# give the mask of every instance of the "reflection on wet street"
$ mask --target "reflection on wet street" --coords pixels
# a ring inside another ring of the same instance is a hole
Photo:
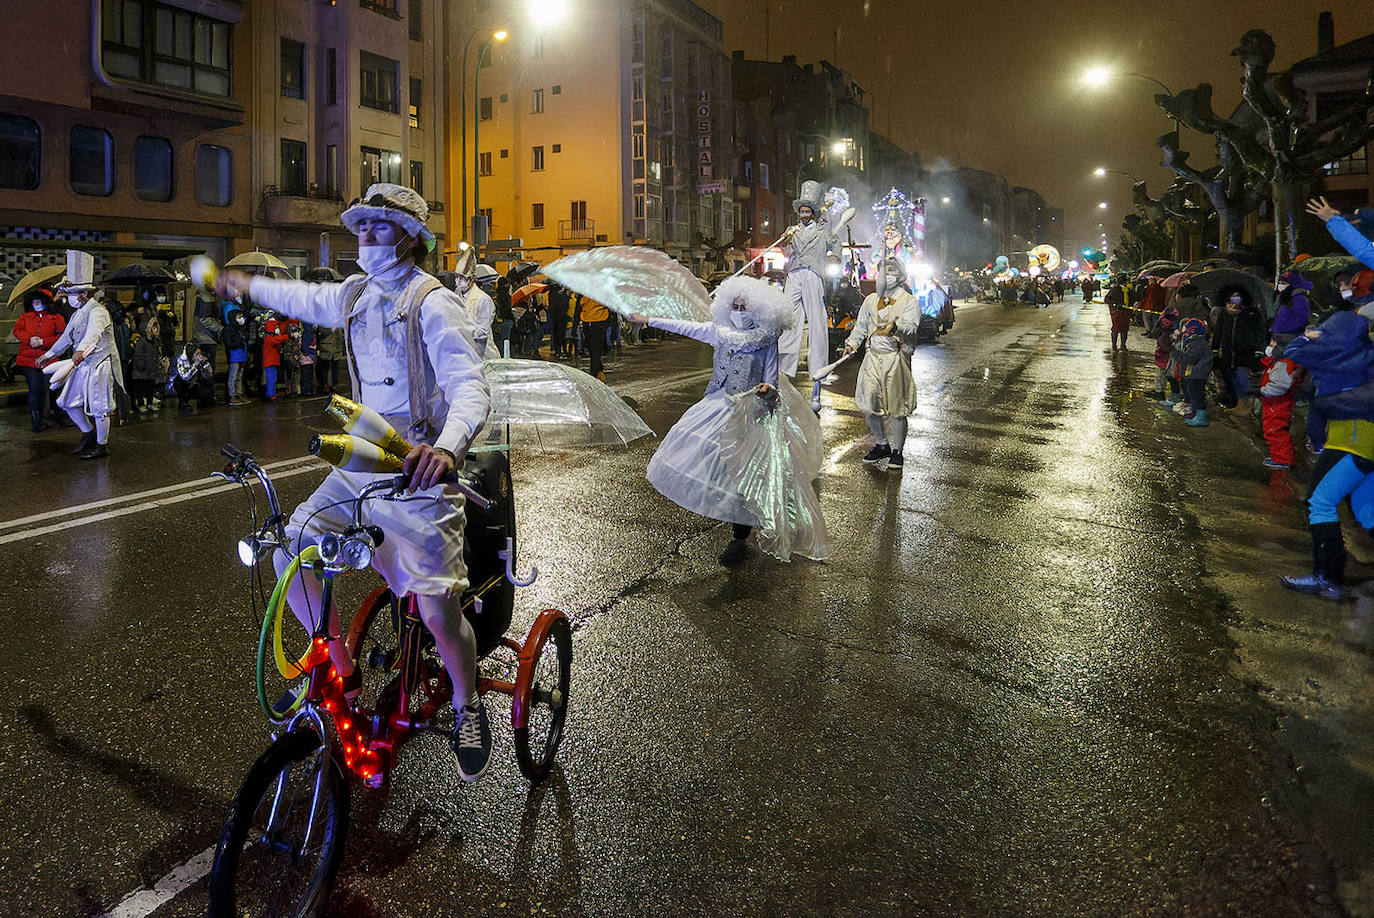
[[[654,442],[616,449],[514,455],[523,569],[537,564],[541,578],[517,596],[517,632],[552,605],[575,621],[572,702],[559,767],[533,790],[518,774],[503,702],[493,703],[497,750],[487,778],[464,787],[445,743],[425,737],[410,745],[387,792],[353,789],[353,821],[331,913],[339,916],[486,915],[1367,915],[1372,822],[1367,657],[1345,627],[1352,608],[1278,593],[1273,575],[1304,564],[1300,478],[1261,470],[1253,435],[1240,421],[1194,431],[1143,397],[1153,366],[1141,340],[1128,355],[1108,354],[1106,310],[1073,300],[1045,309],[966,304],[942,344],[918,347],[914,369],[920,397],[901,472],[864,469],[866,428],[852,401],[854,367],[823,397],[827,455],[821,496],[836,554],[830,562],[781,564],[757,551],[735,571],[715,561],[729,530],[663,501],[643,478]],[[0,458],[11,472],[5,517],[0,546],[12,589],[0,668],[7,686],[0,754],[10,766],[9,802],[0,819],[0,913],[100,915],[211,847],[238,783],[270,739],[252,697],[257,632],[233,544],[249,528],[245,498],[204,481],[228,439],[279,465],[284,501],[294,506],[324,475],[302,449],[323,402],[315,399],[118,428],[105,466],[72,461],[62,431],[30,437],[17,409],[4,414]],[[704,389],[710,350],[676,340],[627,348],[606,376],[661,436]],[[153,915],[203,914],[202,879],[171,896]]]

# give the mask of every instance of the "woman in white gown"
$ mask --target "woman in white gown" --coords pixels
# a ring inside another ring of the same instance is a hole
[[[890,259],[885,262],[879,275],[878,291],[866,297],[844,349],[844,355],[852,354],[866,342],[867,348],[858,376],[855,394],[856,407],[864,414],[876,443],[862,461],[884,470],[904,467],[903,451],[907,430],[907,419],[917,408],[917,395],[911,368],[911,357],[921,314],[920,303],[905,286],[905,271],[900,260]]]
[[[800,394],[778,371],[778,337],[792,321],[792,306],[785,293],[762,280],[740,277],[725,281],[715,292],[710,323],[630,314],[631,320],[696,339],[715,348],[713,373],[704,397],[687,411],[666,437],[648,466],[647,477],[657,490],[675,503],[702,516],[732,523],[734,536],[719,559],[726,565],[738,563],[747,553],[747,540],[753,527],[759,528],[762,548],[785,562],[794,553],[813,559],[829,557],[829,545],[813,482],[819,476],[824,443],[818,422]]]

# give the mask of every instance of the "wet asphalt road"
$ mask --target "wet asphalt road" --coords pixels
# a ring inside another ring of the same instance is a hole
[[[1138,396],[1148,365],[1141,352],[1111,360],[1103,308],[1071,301],[1043,310],[966,304],[945,343],[917,350],[920,398],[902,475],[862,469],[864,423],[852,408],[852,368],[824,401],[828,455],[822,497],[836,556],[828,563],[780,564],[757,553],[733,572],[715,562],[729,530],[661,500],[642,476],[653,447],[514,456],[524,564],[538,564],[542,577],[517,597],[517,632],[549,605],[576,621],[572,703],[559,771],[533,791],[517,773],[502,699],[491,703],[498,740],[492,770],[479,785],[462,786],[442,741],[412,742],[389,792],[353,790],[354,819],[332,913],[340,916],[535,915],[1374,915],[1370,660],[1355,630],[1367,608],[1278,594],[1272,575],[1305,564],[1298,476],[1267,476],[1246,422],[1232,419],[1192,432]],[[0,533],[8,625],[0,634],[0,759],[8,772],[0,825],[0,915],[100,915],[210,847],[240,779],[269,739],[251,693],[256,633],[233,543],[248,529],[243,495],[200,484],[229,439],[280,465],[284,502],[300,501],[324,474],[299,456],[323,402],[309,400],[140,422],[116,431],[106,464],[76,463],[68,431],[29,436],[21,408],[0,413],[5,505]],[[607,375],[661,435],[705,387],[710,351],[689,341],[629,348]],[[151,914],[192,915],[204,911],[203,879]]]

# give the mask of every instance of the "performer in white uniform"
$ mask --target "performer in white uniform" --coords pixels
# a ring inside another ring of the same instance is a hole
[[[490,295],[479,283],[484,277],[492,277],[491,284],[499,276],[493,267],[483,264],[475,265],[475,276],[460,273],[458,277],[458,292],[462,295],[465,309],[474,327],[474,335],[479,351],[486,360],[501,356],[490,339],[495,310],[495,305]]]
[[[461,595],[469,584],[462,553],[464,513],[461,495],[440,482],[461,460],[476,431],[486,422],[490,401],[472,325],[461,299],[415,265],[436,243],[426,225],[428,206],[414,190],[379,182],[342,214],[342,223],[359,237],[359,266],[365,271],[338,284],[315,284],[223,272],[219,292],[231,296],[247,293],[257,305],[321,326],[343,328],[350,376],[362,403],[380,413],[415,446],[404,462],[416,495],[430,500],[374,501],[364,505],[363,522],[379,526],[385,534],[372,563],[397,595],[416,594],[422,617],[453,680],[457,723],[451,741],[462,778],[474,781],[484,773],[490,756],[491,736],[484,707],[476,691],[476,635],[461,611]],[[352,495],[380,476],[336,470],[295,511],[287,528],[294,550],[312,542],[321,529],[339,530],[351,523]],[[312,577],[297,577],[289,597],[293,611],[308,629],[320,608],[320,588]],[[348,686],[358,684],[353,665],[340,639],[331,643],[332,659]],[[280,551],[275,558],[280,575],[288,560]],[[337,613],[331,608],[331,633],[338,634]]]
[[[57,404],[64,409],[83,435],[75,453],[82,460],[107,458],[111,415],[117,411],[124,383],[113,332],[113,324],[107,308],[97,297],[93,281],[94,260],[91,255],[68,249],[66,282],[58,289],[67,293],[68,303],[75,310],[60,338],[40,359],[40,364],[51,361],[70,347],[75,348],[72,357],[73,366],[57,399]]]
[[[921,314],[919,302],[905,286],[906,276],[900,261],[893,259],[884,264],[878,279],[878,291],[866,298],[844,348],[844,354],[854,353],[866,340],[867,348],[858,376],[855,395],[855,405],[865,416],[877,444],[862,460],[885,470],[891,467],[901,469],[904,463],[903,448],[907,431],[907,417],[916,411],[917,395],[910,363]]]
[[[819,181],[805,181],[801,195],[792,203],[800,221],[789,228],[784,245],[788,253],[786,291],[793,304],[793,324],[783,334],[779,342],[780,372],[791,378],[797,374],[804,325],[809,327],[808,368],[814,371],[829,363],[829,325],[825,299],[827,269],[836,241],[835,234],[848,218],[844,218],[833,228],[827,224],[827,211],[823,187]]]
[[[706,517],[733,523],[733,537],[719,559],[727,566],[744,559],[751,530],[758,526],[764,550],[787,562],[793,553],[819,560],[830,555],[824,520],[814,488],[823,457],[823,438],[819,424],[800,394],[780,372],[778,340],[791,320],[791,305],[782,291],[759,279],[739,277],[724,281],[714,293],[712,323],[629,315],[630,320],[693,338],[715,347],[714,371],[704,397],[684,413],[665,438],[648,466],[647,477],[657,490],[678,505]]]

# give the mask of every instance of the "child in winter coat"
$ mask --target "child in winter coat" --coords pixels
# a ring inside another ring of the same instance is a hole
[[[1290,431],[1296,395],[1304,381],[1305,371],[1295,362],[1284,356],[1284,349],[1293,336],[1275,334],[1261,361],[1265,369],[1261,380],[1262,428],[1270,453],[1263,461],[1265,468],[1289,470],[1294,462],[1294,448]]]
[[[1154,356],[1156,386],[1152,392],[1148,393],[1148,397],[1163,402],[1166,398],[1165,387],[1167,381],[1175,404],[1177,402],[1178,382],[1167,372],[1173,346],[1173,337],[1181,316],[1176,308],[1169,307],[1159,316],[1152,333],[1156,341]]]
[[[1208,342],[1208,331],[1206,323],[1200,319],[1192,318],[1183,321],[1178,342],[1173,351],[1173,358],[1181,369],[1183,394],[1191,413],[1186,422],[1188,426],[1196,427],[1209,426],[1206,406],[1206,382],[1212,371],[1214,361],[1213,354]]]
[[[1285,272],[1279,279],[1277,286],[1277,308],[1271,326],[1271,334],[1275,336],[1283,336],[1286,341],[1303,332],[1307,327],[1311,317],[1311,308],[1308,294],[1313,290],[1313,283],[1296,271]]]
[[[266,322],[265,335],[262,344],[262,362],[265,378],[265,399],[270,402],[275,402],[277,398],[277,386],[279,367],[281,363],[281,347],[290,337],[288,324],[284,321],[273,319]]]
[[[133,406],[136,413],[153,410],[153,397],[163,374],[159,319],[155,317],[149,319],[145,325],[143,334],[135,333],[133,337],[133,353],[131,369],[131,393]]]

